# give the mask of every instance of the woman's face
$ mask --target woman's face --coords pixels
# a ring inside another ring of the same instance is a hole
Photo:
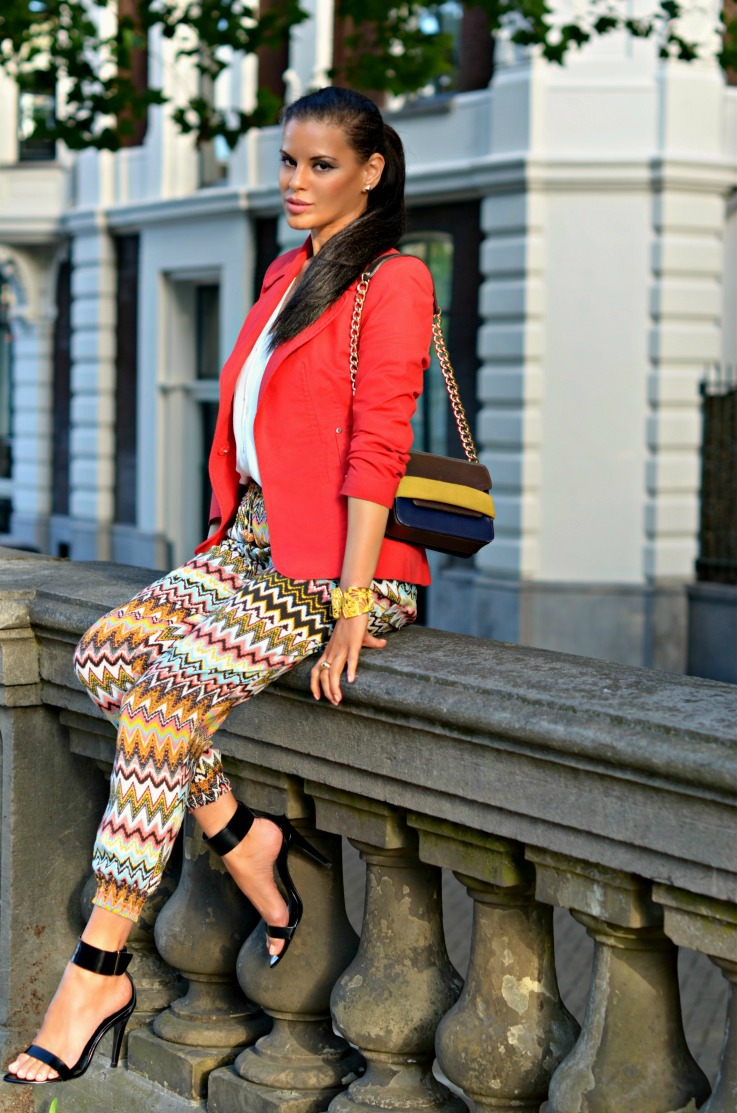
[[[280,155],[279,185],[288,223],[292,228],[311,232],[314,254],[334,234],[360,216],[366,209],[368,197],[367,186],[372,187],[379,182],[385,159],[379,154],[372,155],[367,162],[361,162],[353,149],[348,145],[342,128],[307,119],[289,121],[284,130]]]

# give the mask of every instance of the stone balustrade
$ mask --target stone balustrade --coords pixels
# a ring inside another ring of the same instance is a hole
[[[132,939],[141,1006],[127,1040],[127,1062],[114,1072],[99,1055],[85,1078],[60,1090],[61,1111],[246,1113],[461,1113],[464,1093],[481,1111],[568,1113],[734,1113],[737,1108],[737,992],[733,987],[720,1072],[713,1094],[684,1039],[675,962],[682,945],[709,955],[733,986],[737,978],[737,689],[725,685],[416,628],[392,639],[385,651],[364,653],[359,678],[338,710],[310,699],[304,666],[231,716],[218,739],[238,796],[257,809],[284,812],[333,860],[331,872],[293,854],[293,875],[306,903],[303,922],[285,961],[269,970],[262,927],[192,823],[183,833],[182,849]],[[139,569],[80,564],[0,551],[0,731],[2,735],[2,810],[0,894],[0,1051],[4,1059],[31,1035],[83,923],[93,834],[105,801],[115,737],[73,678],[72,650],[81,633],[103,612],[129,597],[151,577]],[[557,992],[552,907],[568,908],[595,941],[591,990],[581,1030]],[[440,870],[453,870],[473,903],[471,958],[465,985],[449,960],[443,937]],[[340,836],[356,846],[366,866],[366,903],[360,939],[345,916]],[[33,1090],[36,1110],[48,1110],[57,1086]],[[13,1109],[17,1091],[0,1097],[0,1109]]]

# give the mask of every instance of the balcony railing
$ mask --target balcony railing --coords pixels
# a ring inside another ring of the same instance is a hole
[[[488,1113],[543,1109],[548,1113],[734,1113],[737,1090],[737,996],[733,987],[721,1067],[713,1095],[684,1038],[676,972],[677,949],[682,945],[709,955],[732,984],[737,980],[737,689],[726,685],[419,629],[397,636],[382,653],[365,653],[358,681],[338,711],[310,699],[304,667],[232,715],[218,739],[237,793],[256,809],[286,812],[335,863],[328,873],[295,856],[292,869],[307,911],[285,962],[269,970],[262,926],[192,825],[186,829],[181,860],[171,868],[131,938],[140,1003],[122,1070],[109,1071],[100,1055],[86,1077],[59,1093],[62,1113],[75,1110],[303,1113],[364,1111],[461,1113],[459,1090]],[[73,678],[72,649],[81,634],[100,614],[131,596],[147,579],[141,569],[76,564],[4,551],[0,556],[0,657],[2,761],[0,1052],[5,1058],[32,1034],[79,932],[89,897],[89,850],[106,794],[115,738]],[[581,1030],[561,1001],[556,983],[552,907],[568,908],[595,940],[591,989]],[[454,871],[473,901],[473,938],[465,986],[448,960],[441,919],[441,867]],[[345,918],[340,835],[349,838],[366,862],[366,903],[360,939]],[[55,1086],[36,1093],[37,1110],[48,1110]]]

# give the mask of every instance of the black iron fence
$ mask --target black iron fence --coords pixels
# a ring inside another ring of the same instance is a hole
[[[737,583],[737,368],[717,365],[708,370],[701,385],[703,424],[701,458],[701,490],[699,554],[696,565],[697,580],[724,583]]]

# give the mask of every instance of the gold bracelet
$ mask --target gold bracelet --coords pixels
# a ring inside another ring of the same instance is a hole
[[[351,587],[344,589],[338,587],[331,590],[332,617],[336,619],[342,617],[349,618],[368,613],[373,605],[373,594],[371,588],[357,587]]]

